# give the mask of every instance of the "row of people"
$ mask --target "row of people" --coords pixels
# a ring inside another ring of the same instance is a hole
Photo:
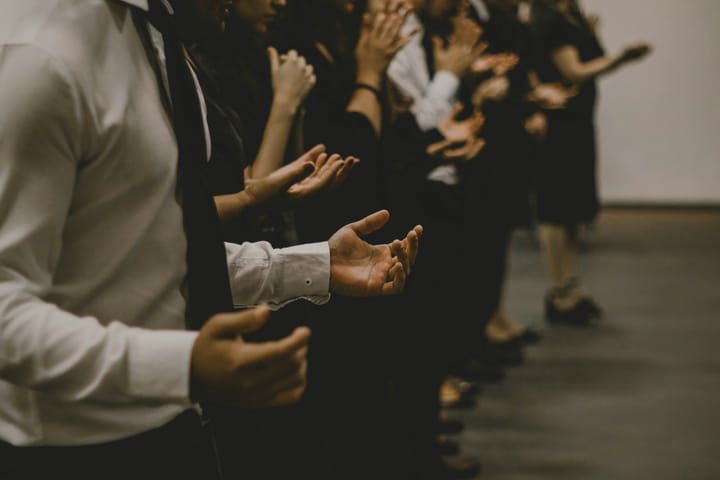
[[[173,385],[202,407],[206,436],[193,425],[195,441],[224,478],[399,478],[442,479],[471,474],[478,467],[446,459],[440,444],[442,395],[459,396],[472,378],[478,379],[540,338],[537,332],[507,319],[503,297],[508,247],[512,229],[538,221],[554,284],[547,297],[549,318],[587,325],[601,310],[577,288],[575,270],[557,244],[568,245],[577,224],[592,220],[598,209],[582,207],[596,195],[589,185],[595,157],[582,167],[586,175],[558,176],[568,166],[547,162],[562,150],[595,147],[561,126],[580,122],[561,119],[594,101],[591,79],[647,52],[647,46],[635,46],[615,57],[574,41],[595,39],[575,2],[533,2],[529,26],[518,19],[518,2],[509,0],[372,0],[365,2],[322,0],[149,1],[103,2],[85,9],[57,0],[47,17],[52,29],[40,35],[37,21],[25,19],[24,29],[7,32],[7,45],[26,42],[32,50],[60,34],[65,42],[98,40],[86,23],[125,18],[104,34],[114,56],[146,59],[123,84],[82,54],[70,55],[62,42],[50,50],[59,65],[35,66],[54,89],[63,88],[74,102],[60,112],[39,110],[51,134],[85,136],[85,111],[105,119],[112,111],[87,99],[86,84],[68,81],[65,63],[106,81],[105,101],[123,100],[120,145],[136,153],[105,151],[111,138],[104,122],[90,130],[107,160],[98,163],[85,142],[65,151],[70,176],[93,186],[94,197],[74,185],[53,191],[66,214],[54,216],[57,235],[73,240],[72,223],[96,229],[97,216],[82,222],[73,214],[89,201],[125,212],[134,221],[152,199],[144,193],[130,206],[122,195],[106,196],[101,178],[84,175],[128,158],[161,157],[166,167],[153,178],[165,181],[163,212],[150,212],[154,222],[180,220],[186,235],[173,224],[162,224],[165,238],[155,238],[151,219],[137,247],[111,253],[115,268],[85,287],[116,307],[99,308],[83,292],[56,298],[51,292],[70,288],[55,274],[46,293],[29,296],[79,315],[90,315],[111,333],[114,319],[143,329],[179,327],[173,322],[138,321],[138,292],[114,285],[115,277],[136,281],[136,249],[157,260],[146,263],[147,275],[158,277],[159,260],[176,262],[162,282],[166,294],[184,291],[190,318],[194,335],[188,384]],[[165,406],[146,409],[164,411],[163,421],[123,418],[124,430],[99,420],[79,439],[32,437],[33,425],[5,422],[0,434],[12,462],[9,471],[22,477],[25,459],[61,457],[57,451],[9,446],[110,443],[106,456],[135,451],[148,435],[117,440],[172,418]],[[28,365],[49,346],[23,343],[8,334],[2,350],[27,346],[26,356],[0,365],[8,393],[33,395],[44,387],[26,378]],[[87,354],[85,364],[47,379],[62,391],[66,382],[111,383],[115,368]],[[69,242],[55,251],[70,278],[87,282],[97,258],[73,256]],[[173,141],[147,134],[170,125],[177,141],[179,205],[171,203]],[[27,140],[26,105],[11,105],[19,149]],[[8,92],[28,93],[16,81],[30,69],[5,60]],[[56,410],[83,408],[81,399],[68,400],[48,386]],[[102,418],[106,391],[100,388],[86,396]],[[20,253],[9,246],[2,253],[9,273]],[[253,358],[226,368],[223,354]],[[5,193],[12,213],[21,202],[9,187]],[[158,377],[173,368],[166,364],[149,383],[168,388]],[[87,336],[78,335],[72,348],[87,351]],[[172,239],[175,247],[161,254],[146,244],[161,246]],[[148,392],[127,393],[119,393],[141,404]],[[537,209],[530,210],[531,179],[535,181]],[[173,464],[183,479],[191,474],[186,463]],[[18,162],[39,152],[6,153]],[[261,302],[270,302],[272,315],[261,309],[245,310]],[[38,415],[44,411],[14,407],[17,414]],[[18,323],[10,309],[2,320],[11,327]],[[81,371],[87,364],[103,370],[94,376]],[[7,222],[3,235],[12,236],[19,226]],[[140,350],[125,352],[129,361],[147,354]],[[424,253],[415,265],[421,233]],[[177,420],[160,430],[178,432]],[[147,301],[154,298],[152,289],[139,292]],[[137,228],[117,221],[123,232]],[[29,10],[12,10],[19,20]],[[186,249],[187,263],[175,258]],[[153,466],[169,460],[159,454]],[[125,170],[144,171],[128,162]],[[142,104],[142,118],[131,115]],[[118,341],[108,332],[105,343]]]

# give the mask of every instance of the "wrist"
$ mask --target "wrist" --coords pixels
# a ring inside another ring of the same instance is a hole
[[[356,76],[356,84],[362,84],[367,85],[374,88],[379,91],[381,88],[383,82],[382,80],[382,76],[376,72],[371,72],[359,72]]]
[[[354,86],[354,90],[364,90],[372,93],[378,102],[383,103],[383,95],[380,89],[377,88],[371,84],[356,82]]]
[[[272,106],[272,110],[279,114],[290,116],[294,116],[297,112],[300,106],[301,102],[291,97],[286,97],[282,95],[276,95],[273,99]]]

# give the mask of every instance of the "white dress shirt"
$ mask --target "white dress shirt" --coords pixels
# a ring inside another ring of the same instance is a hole
[[[456,101],[460,80],[454,73],[446,70],[437,70],[431,79],[427,64],[426,54],[422,44],[422,26],[418,16],[412,13],[407,17],[401,33],[405,36],[418,27],[420,31],[395,55],[388,68],[388,76],[399,91],[411,100],[410,110],[421,130],[428,131],[438,127],[440,121],[452,111]],[[458,169],[452,163],[436,166],[428,175],[428,180],[441,182],[452,185],[459,183]]]
[[[185,301],[181,293],[186,271],[186,247],[181,210],[176,197],[177,147],[170,118],[161,103],[161,84],[156,77],[127,4],[147,9],[147,0],[0,0],[0,273],[0,440],[17,445],[80,445],[115,440],[161,426],[192,405],[189,400],[190,355],[196,333],[184,330]],[[329,250],[326,242],[274,251],[268,243],[226,245],[235,304],[248,306],[265,300],[278,307],[297,296],[327,301],[329,284]]]

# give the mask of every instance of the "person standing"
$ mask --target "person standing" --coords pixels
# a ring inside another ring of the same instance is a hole
[[[202,172],[210,150],[202,115],[202,100],[171,29],[156,29],[153,15],[163,9],[158,25],[169,26],[167,2],[153,1],[1,0],[0,5],[0,115],[2,126],[0,153],[0,478],[45,479],[48,472],[74,478],[216,478],[212,447],[198,411],[205,402],[262,408],[295,403],[304,393],[309,329],[301,328],[274,342],[247,343],[243,336],[261,327],[270,314],[263,302],[276,308],[297,297],[324,303],[331,291],[363,295],[399,292],[417,246],[413,232],[405,243],[373,246],[360,240],[387,222],[388,213],[382,211],[338,230],[329,242],[276,250],[268,244],[222,244],[212,197],[203,191]],[[221,28],[227,2],[175,1],[171,6],[195,10],[193,29]],[[237,306],[255,307],[229,314]]]
[[[596,168],[595,110],[597,95],[596,79],[647,55],[651,47],[644,42],[628,46],[616,54],[607,54],[596,33],[596,21],[584,14],[577,0],[537,0],[532,4],[529,25],[536,54],[536,68],[541,81],[549,83],[559,82],[577,88],[578,94],[570,99],[565,108],[548,111],[547,116],[549,126],[535,180],[536,212],[541,247],[551,282],[545,298],[545,314],[548,321],[577,325],[595,324],[602,316],[602,309],[590,296],[581,290],[576,264],[578,252],[578,237],[581,226],[594,222],[600,208],[597,191]]]

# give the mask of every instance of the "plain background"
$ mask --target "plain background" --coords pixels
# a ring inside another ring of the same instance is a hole
[[[599,155],[598,175],[601,198],[604,204],[720,205],[720,0],[580,0],[586,11],[600,16],[600,37],[608,53],[618,52],[625,44],[643,40],[650,42],[654,48],[653,53],[641,61],[605,76],[599,81],[600,93],[597,111]]]

